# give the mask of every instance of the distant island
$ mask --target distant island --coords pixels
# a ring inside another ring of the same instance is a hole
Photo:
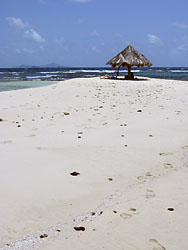
[[[14,67],[17,68],[62,68],[63,67],[64,68],[68,66],[64,66],[54,63],[49,63],[49,64],[37,66],[25,65],[21,65]]]

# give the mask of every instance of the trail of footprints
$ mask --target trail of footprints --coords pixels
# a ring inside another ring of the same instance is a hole
[[[137,209],[135,208],[130,208],[129,211],[120,213],[118,211],[114,210],[113,211],[114,214],[119,214],[120,217],[124,220],[125,220],[129,219],[138,214]],[[152,250],[166,250],[166,249],[158,240],[154,239],[149,239],[149,243],[151,244],[152,248]],[[138,181],[144,182],[148,180],[149,178],[154,177],[156,177],[150,172],[145,172],[147,173],[143,176],[139,176],[137,177]],[[145,198],[147,199],[151,199],[156,197],[156,196],[153,190],[149,189],[147,189],[145,194]],[[103,105],[99,106],[89,107],[94,111],[93,115],[94,117],[97,113],[99,115],[100,113],[96,111],[99,111],[103,109]],[[165,162],[167,163],[163,163],[163,167],[166,169],[170,169],[173,168],[173,164]],[[74,227],[75,232],[76,231],[85,231],[85,227],[79,226],[81,227]],[[168,152],[163,152],[158,154],[161,156],[166,156],[171,155],[174,153]],[[101,93],[104,95],[102,100],[109,99],[109,94],[108,92],[105,96],[104,93]],[[83,133],[83,132],[78,132],[76,137],[80,140]],[[74,176],[78,176],[81,174],[77,172],[73,172],[69,174]],[[39,236],[42,239],[48,237],[47,233]],[[116,107],[116,105],[114,104],[110,106],[114,113],[114,111]],[[71,114],[68,112],[64,112],[62,116],[68,116]],[[102,97],[100,91],[97,96],[96,94],[95,97],[100,98]],[[5,142],[0,142],[6,144],[13,143],[10,141],[3,141]],[[188,144],[181,148],[184,149],[188,149]],[[31,137],[36,136],[35,134],[31,134],[27,137]],[[173,211],[174,209],[169,207],[168,211]],[[140,101],[141,100],[135,100],[135,102],[129,103],[134,105],[136,101]],[[16,121],[17,126],[20,127],[22,126],[17,122]],[[108,123],[104,121],[105,122],[101,125],[107,125]],[[110,181],[114,180],[112,178],[108,178],[109,182]],[[119,126],[127,126],[127,124],[122,124]],[[91,214],[93,217],[96,213],[92,212]],[[103,211],[101,211],[98,215],[102,215]],[[137,110],[137,112],[142,112],[141,108],[140,110]],[[181,111],[178,110],[177,113],[179,115]],[[46,148],[36,147],[39,149],[44,149]],[[62,231],[58,229],[59,230],[55,230],[60,233]],[[100,87],[99,89],[95,90],[101,91]],[[161,105],[161,109],[164,109],[163,105],[162,107]],[[41,116],[41,120],[45,117]],[[50,120],[54,118],[54,116],[52,116]],[[123,138],[124,136],[125,135],[121,134]],[[115,88],[115,85],[111,87]],[[114,97],[117,94],[113,94]],[[78,94],[76,97],[80,97]],[[1,122],[4,119],[0,119]],[[154,136],[150,135],[148,136],[152,137]],[[34,130],[38,130],[36,129],[31,129]],[[130,95],[126,95],[124,96],[128,96]],[[40,107],[40,105],[37,106]],[[78,112],[78,110],[75,111]]]
[[[137,214],[137,209],[135,208],[130,208],[128,213],[125,212],[120,214],[120,217],[125,220],[128,219],[129,219],[133,216],[139,214],[138,212]]]
[[[159,243],[160,242],[155,239],[150,239],[149,242],[152,246],[153,247],[152,250],[166,250],[166,249],[163,245]]]

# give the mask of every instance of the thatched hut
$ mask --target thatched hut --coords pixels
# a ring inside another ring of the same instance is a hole
[[[132,72],[131,71],[131,66],[135,66],[140,67],[148,66],[148,67],[152,66],[152,63],[142,54],[141,54],[137,51],[130,45],[122,51],[109,61],[105,64],[110,65],[114,68],[117,67],[118,67],[117,76],[118,76],[120,68],[121,67],[127,67],[128,69],[128,79],[134,79],[134,76]]]

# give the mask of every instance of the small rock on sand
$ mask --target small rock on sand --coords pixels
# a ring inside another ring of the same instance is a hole
[[[80,173],[75,171],[71,173],[70,174],[70,175],[75,176],[81,175],[80,174]]]
[[[174,211],[174,208],[168,208],[168,211]]]
[[[44,234],[40,235],[40,238],[47,238],[49,236],[47,234]]]
[[[85,231],[85,227],[81,226],[79,227],[74,227],[74,230],[77,231]]]

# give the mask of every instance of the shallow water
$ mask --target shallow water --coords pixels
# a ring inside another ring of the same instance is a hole
[[[39,87],[55,84],[57,82],[53,81],[42,81],[36,80],[38,81],[0,81],[0,92],[4,91],[15,90],[28,88]]]

